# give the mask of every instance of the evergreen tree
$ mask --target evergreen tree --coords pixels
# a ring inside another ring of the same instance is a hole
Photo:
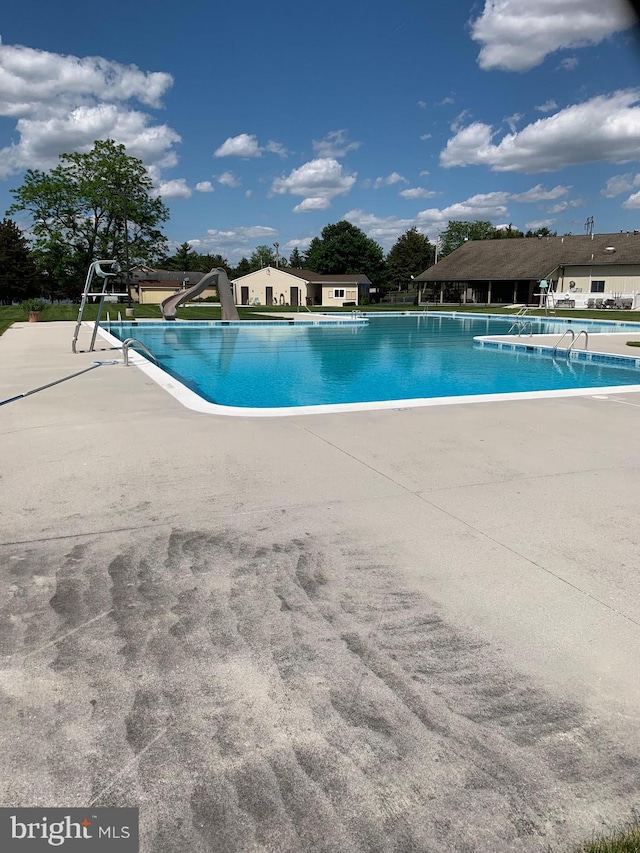
[[[12,220],[5,218],[0,224],[0,304],[9,304],[40,295],[38,283],[36,266],[27,242],[18,226]]]
[[[429,241],[427,237],[419,233],[416,228],[412,227],[402,235],[398,239],[387,255],[388,282],[390,287],[408,289],[412,276],[418,275],[434,264],[435,248]]]
[[[297,247],[294,247],[289,259],[289,267],[295,269],[302,269],[304,265],[304,260]]]

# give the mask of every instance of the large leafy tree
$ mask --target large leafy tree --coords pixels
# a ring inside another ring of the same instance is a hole
[[[168,218],[168,211],[161,199],[154,196],[152,182],[142,161],[127,154],[125,147],[110,140],[98,140],[88,153],[60,154],[60,164],[48,173],[31,169],[27,171],[22,187],[11,191],[16,200],[7,213],[28,212],[33,222],[34,252],[42,269],[49,268],[55,277],[70,279],[79,287],[89,262],[100,258],[117,260],[123,268],[129,268],[137,263],[153,263],[166,252],[166,240],[159,227]]]
[[[0,304],[8,304],[39,295],[39,289],[36,266],[30,251],[27,241],[18,226],[11,220],[5,218],[0,224]]]
[[[448,255],[468,240],[477,240],[494,239],[497,234],[497,230],[493,224],[489,221],[465,221],[451,220],[440,236],[439,251],[440,256]]]
[[[364,273],[373,282],[381,282],[385,272],[384,254],[382,247],[350,222],[343,220],[337,223],[328,225],[322,230],[320,238],[314,237],[305,255],[305,266],[312,271],[322,274],[353,274]]]
[[[426,236],[418,232],[416,227],[413,227],[400,236],[387,255],[388,282],[391,287],[398,288],[407,288],[412,277],[418,275],[429,267],[433,265],[435,256],[435,248]]]
[[[265,244],[256,247],[252,253],[249,262],[252,272],[267,266],[276,267],[276,258],[275,253],[272,248]]]

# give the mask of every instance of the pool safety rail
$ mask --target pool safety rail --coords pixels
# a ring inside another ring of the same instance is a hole
[[[123,342],[122,349],[124,366],[129,366],[129,353],[131,349],[140,350],[150,358],[159,366],[159,361],[149,349],[149,348],[136,338],[128,338]]]
[[[552,349],[552,356],[554,356],[564,338],[570,334],[572,339],[567,348],[566,349],[566,353],[567,357],[570,357],[572,350],[582,335],[584,335],[585,341],[584,350],[588,351],[588,333],[585,329],[580,330],[576,333],[573,329],[567,329]]]
[[[507,334],[511,334],[512,331],[517,333],[519,337],[526,333],[527,327],[529,330],[529,336],[533,336],[533,323],[530,319],[525,322],[521,321],[517,321],[512,324],[507,333]]]

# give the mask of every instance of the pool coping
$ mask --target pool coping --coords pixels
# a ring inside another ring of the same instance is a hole
[[[414,398],[364,402],[264,408],[228,406],[207,401],[132,348],[129,354],[129,362],[142,370],[145,374],[186,408],[204,414],[232,417],[267,418],[388,410],[401,410],[452,405],[530,400],[569,397],[592,396],[640,392],[640,383],[636,385],[611,386],[520,392],[513,392],[426,398]],[[123,343],[100,325],[98,333],[118,350]],[[460,316],[460,312],[446,312],[453,316]],[[86,325],[93,329],[94,323],[87,320]],[[500,336],[476,336],[490,339]],[[610,354],[612,358],[630,358]],[[247,321],[259,325],[262,321]],[[528,345],[523,342],[520,346],[525,349]],[[505,317],[510,315],[482,315]],[[466,316],[477,317],[476,313]],[[202,321],[209,324],[216,321]],[[515,349],[516,341],[511,346]],[[428,312],[441,314],[445,312]],[[421,312],[406,312],[413,314]]]

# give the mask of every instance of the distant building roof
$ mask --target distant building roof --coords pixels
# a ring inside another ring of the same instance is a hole
[[[319,274],[309,270],[284,267],[280,268],[285,272],[298,277],[310,283],[334,284],[364,284],[371,283],[367,276],[363,274]]]
[[[640,232],[622,232],[613,234],[571,235],[561,237],[521,238],[469,241],[415,278],[417,282],[436,281],[538,280],[550,277],[560,266],[585,265],[640,264]]]

